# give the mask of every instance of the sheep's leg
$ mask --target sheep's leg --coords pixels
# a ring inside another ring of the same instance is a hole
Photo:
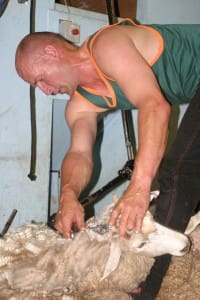
[[[189,235],[190,234],[193,232],[200,223],[200,210],[198,213],[191,217],[191,218],[188,225],[187,226],[186,231],[185,229],[185,234]]]

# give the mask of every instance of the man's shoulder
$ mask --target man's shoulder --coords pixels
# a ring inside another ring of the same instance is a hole
[[[76,101],[78,100],[72,97],[67,103],[65,113],[65,118],[69,128],[73,128],[74,126],[74,124],[80,124],[79,121],[81,121],[81,124],[93,124],[91,125],[95,128],[97,121],[97,117],[98,119],[99,112],[96,111],[89,108],[83,103]]]

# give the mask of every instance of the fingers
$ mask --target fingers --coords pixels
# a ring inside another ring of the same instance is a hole
[[[134,202],[132,199],[131,201],[124,198],[121,198],[117,205],[115,206],[113,210],[110,218],[110,222],[109,222],[111,226],[116,225],[118,226],[119,235],[122,237],[126,236],[125,235],[127,230],[134,230],[138,234],[141,230],[144,216],[148,208],[148,203],[144,202]]]
[[[70,238],[71,234],[72,220],[70,218],[66,218],[62,216],[62,212],[60,211],[58,211],[56,218],[55,227],[64,237],[69,238]]]
[[[115,225],[120,214],[120,211],[116,208],[114,208],[111,215],[109,223],[111,226]]]
[[[144,215],[140,216],[142,215],[137,215],[136,218],[135,224],[134,228],[136,233],[139,233],[141,231],[142,227],[142,226]]]
[[[85,229],[85,225],[84,218],[82,217],[80,218],[78,218],[77,223],[76,222],[78,230],[82,230]]]
[[[83,230],[85,227],[84,216],[84,212],[82,209],[78,210],[66,210],[62,209],[64,210],[59,210],[56,216],[55,228],[65,237],[68,238],[70,238],[72,233],[74,230],[77,231]]]
[[[139,233],[141,231],[143,219],[144,216],[143,215],[139,215],[132,211],[125,211],[124,213],[123,211],[119,217],[120,221],[119,222],[119,235],[122,237],[124,237],[127,230],[133,230],[137,233]]]
[[[142,227],[143,220],[144,218],[145,212],[137,211],[133,211],[135,212],[132,212],[129,216],[127,224],[127,229],[132,230],[133,230],[137,233],[139,233],[141,231]]]
[[[122,238],[123,237],[125,236],[126,228],[127,230],[127,225],[129,214],[128,210],[127,212],[126,210],[125,212],[121,214],[120,218],[119,227],[119,234]]]

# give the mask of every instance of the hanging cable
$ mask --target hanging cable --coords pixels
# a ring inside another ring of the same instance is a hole
[[[37,176],[35,174],[36,169],[37,151],[37,135],[36,116],[36,105],[35,88],[32,86],[30,86],[30,108],[31,128],[31,155],[30,168],[30,172],[28,175],[28,176],[32,182],[33,181],[36,180]],[[36,0],[31,0],[30,7],[30,33],[34,33],[35,31],[35,16],[36,4]]]
[[[116,21],[115,15],[113,13],[113,0],[106,0],[106,4],[108,16],[109,23],[110,25],[115,23]]]

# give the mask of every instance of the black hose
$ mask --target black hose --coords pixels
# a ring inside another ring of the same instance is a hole
[[[37,135],[36,116],[36,105],[35,88],[32,86],[30,86],[30,108],[31,128],[31,155],[30,168],[30,172],[28,175],[28,176],[32,181],[36,180],[37,176],[35,174],[36,169],[37,151]],[[36,4],[36,0],[31,0],[30,9],[30,33],[34,33],[35,31],[35,16]]]
[[[113,24],[113,17],[112,4],[112,0],[106,0],[107,13],[108,15],[109,24]]]

